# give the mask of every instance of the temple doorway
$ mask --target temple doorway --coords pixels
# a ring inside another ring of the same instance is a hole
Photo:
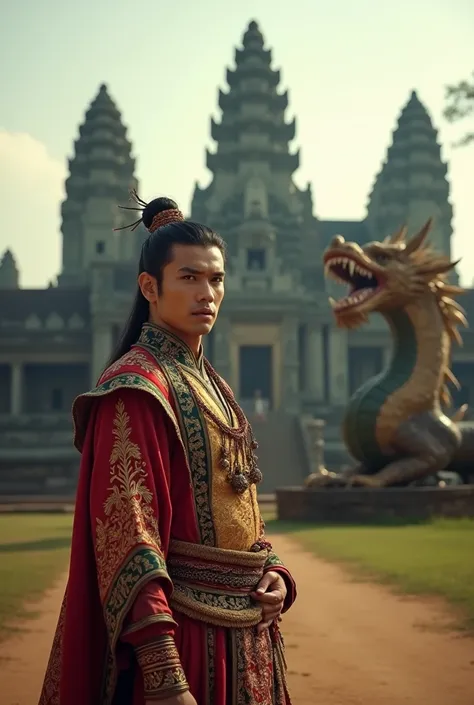
[[[266,410],[272,409],[273,400],[273,346],[269,345],[241,345],[239,349],[239,397],[241,405],[248,411],[253,410],[256,395],[263,400]]]

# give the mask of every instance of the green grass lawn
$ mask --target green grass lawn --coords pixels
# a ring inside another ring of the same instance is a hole
[[[345,564],[355,575],[393,584],[408,593],[442,595],[463,610],[470,628],[474,628],[474,520],[438,520],[416,524],[392,524],[373,526],[345,526],[285,524],[274,520],[274,509],[262,507],[262,514],[267,522],[267,533],[281,532],[290,534],[305,547],[323,558]],[[33,603],[67,567],[72,523],[72,514],[0,514],[0,639],[4,638],[16,618],[26,616],[25,603]]]
[[[438,595],[447,598],[452,604],[461,609],[466,618],[465,623],[470,629],[474,628],[474,520],[434,520],[430,522],[407,525],[399,524],[371,526],[314,526],[279,523],[268,518],[267,531],[289,533],[306,548],[323,558],[345,564],[355,575],[393,584],[406,593]]]
[[[72,514],[0,514],[0,639],[4,638],[12,628],[12,622],[31,613],[25,610],[25,602],[33,603],[44,592],[67,567],[72,526]]]

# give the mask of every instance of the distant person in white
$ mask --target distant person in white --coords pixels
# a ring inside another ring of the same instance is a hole
[[[261,390],[256,390],[254,397],[254,411],[255,417],[259,420],[265,420],[265,402],[261,394]]]

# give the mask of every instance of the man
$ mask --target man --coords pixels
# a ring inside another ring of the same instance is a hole
[[[279,617],[297,597],[294,582],[265,539],[256,497],[256,484],[261,478],[254,453],[256,445],[249,425],[229,389],[203,357],[201,338],[212,330],[224,293],[224,242],[208,227],[185,221],[175,202],[161,197],[147,205],[136,197],[143,221],[150,234],[143,244],[135,303],[120,343],[96,387],[74,402],[75,444],[82,454],[73,533],[69,579],[39,705],[251,705],[289,705],[282,643],[278,625]]]

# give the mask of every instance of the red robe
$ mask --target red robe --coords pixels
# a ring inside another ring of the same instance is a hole
[[[212,502],[212,479],[206,475],[212,463],[211,448],[204,419],[193,402],[193,392],[176,374],[177,361],[196,379],[196,362],[184,344],[153,325],[146,325],[137,346],[106,370],[95,389],[77,399],[74,406],[75,444],[82,453],[73,532],[69,578],[39,705],[144,705],[145,701],[158,701],[189,689],[199,705],[290,705],[286,684],[283,646],[277,623],[258,636],[249,593],[266,570],[276,570],[284,576],[288,589],[285,611],[297,597],[294,581],[260,534],[259,538],[266,551],[260,570],[260,554],[219,548],[218,509]],[[241,514],[251,498],[234,500]],[[209,609],[209,622],[192,610]],[[236,627],[229,626],[228,619],[236,620]],[[236,564],[228,565],[229,555]]]

